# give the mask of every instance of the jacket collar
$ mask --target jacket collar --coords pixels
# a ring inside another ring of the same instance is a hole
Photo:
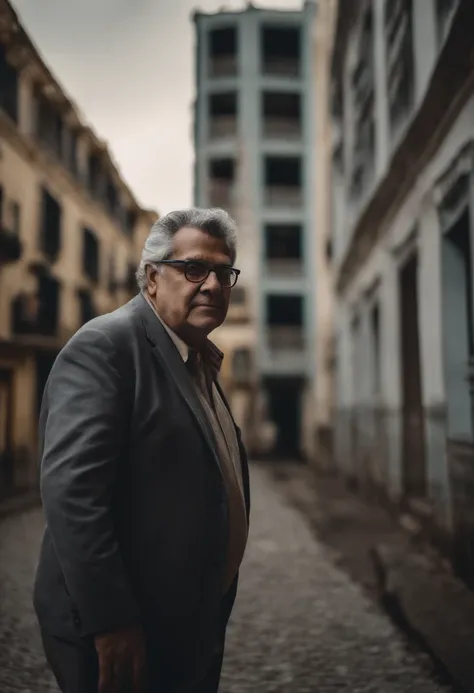
[[[143,292],[141,295],[165,330],[167,332],[185,363],[189,360],[190,347],[167,325],[161,317],[146,292]],[[217,377],[220,371],[224,355],[211,340],[207,339],[200,353],[200,355],[205,365],[209,366],[214,377]]]

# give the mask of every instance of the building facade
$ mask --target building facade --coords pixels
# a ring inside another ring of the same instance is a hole
[[[330,106],[331,82],[331,64],[337,12],[337,0],[319,0],[317,16],[317,20],[314,25],[313,44],[314,77],[315,81],[314,92],[316,140],[315,175],[315,226],[314,230],[315,270],[315,361],[314,398],[315,458],[318,468],[325,471],[331,468],[333,456],[333,425],[332,418],[334,395],[334,303],[333,299],[334,283],[332,262],[331,191],[332,127]]]
[[[37,478],[37,420],[42,391],[55,356],[70,336],[84,323],[96,315],[116,308],[136,293],[135,272],[143,242],[156,215],[140,208],[115,166],[105,145],[80,118],[77,110],[47,68],[8,2],[0,0],[0,497],[34,486]]]
[[[380,491],[415,514],[453,554],[456,566],[472,579],[474,527],[474,283],[474,47],[467,27],[474,27],[474,4],[469,0],[369,0],[358,3],[340,0],[332,68],[332,105],[334,132],[332,167],[332,236],[335,282],[336,376],[335,444],[337,466],[367,491]]]
[[[238,261],[243,274],[233,294],[229,321],[216,332],[216,339],[226,353],[229,364],[226,385],[232,396],[240,396],[242,416],[259,431],[246,437],[289,457],[310,450],[314,371],[314,281],[315,273],[313,243],[314,215],[314,124],[312,32],[316,6],[307,1],[301,11],[276,11],[259,9],[250,4],[241,12],[198,13],[194,16],[196,36],[195,169],[195,203],[199,206],[225,208],[235,217],[240,229],[240,251]],[[233,310],[238,310],[239,322],[233,323]]]

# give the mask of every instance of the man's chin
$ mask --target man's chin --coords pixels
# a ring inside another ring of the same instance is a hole
[[[219,316],[206,316],[194,316],[193,320],[189,322],[194,328],[207,334],[213,331],[223,323],[223,319]]]

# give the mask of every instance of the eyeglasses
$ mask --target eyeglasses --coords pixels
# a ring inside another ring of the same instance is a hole
[[[204,262],[195,260],[164,260],[156,264],[161,264],[173,266],[183,269],[186,279],[191,282],[196,283],[202,283],[207,280],[210,273],[214,272],[222,288],[232,288],[237,282],[240,270],[228,265],[210,265]]]

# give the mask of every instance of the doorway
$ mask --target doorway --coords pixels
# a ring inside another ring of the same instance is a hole
[[[421,498],[426,495],[427,481],[424,414],[423,409],[420,352],[419,326],[418,276],[419,262],[417,253],[413,253],[400,269],[399,282],[401,346],[402,426],[402,483],[406,495],[413,498]]]
[[[12,440],[13,410],[13,381],[12,372],[9,370],[0,369],[0,496],[6,496],[13,489],[14,481],[13,447]]]
[[[470,216],[467,208],[459,219],[443,237],[442,253],[443,339],[444,370],[447,401],[448,433],[450,438],[473,440],[474,436],[474,403],[469,384],[469,365],[474,363],[474,297],[472,255],[470,233]]]
[[[266,387],[268,397],[269,415],[276,428],[276,437],[274,449],[274,455],[278,458],[301,460],[301,443],[302,398],[303,382],[300,378],[280,377],[267,378]]]

